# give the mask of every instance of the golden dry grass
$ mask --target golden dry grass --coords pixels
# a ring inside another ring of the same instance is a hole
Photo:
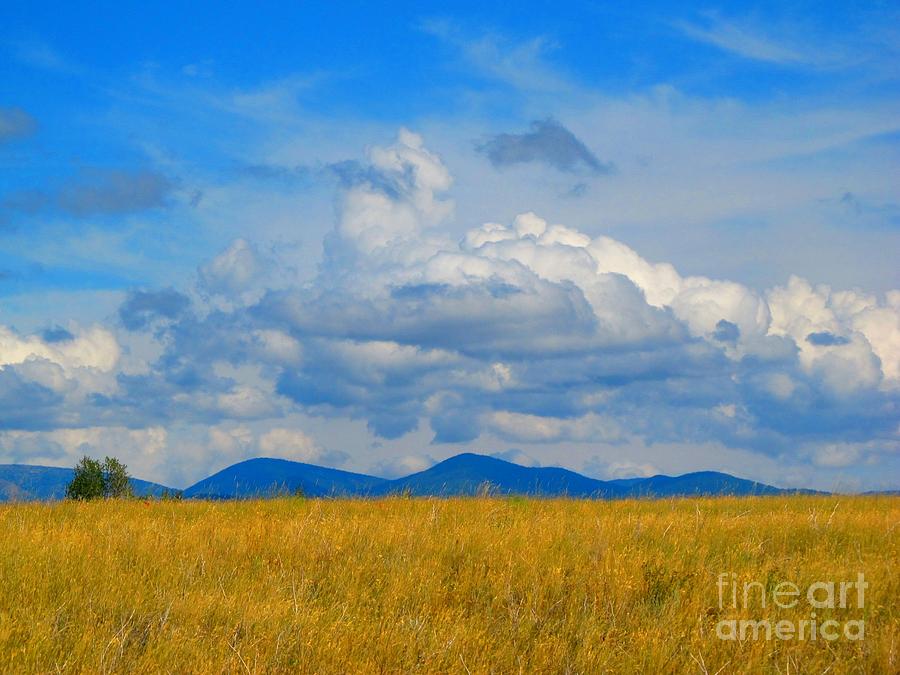
[[[1,672],[524,672],[665,672],[895,673],[900,671],[899,577],[900,498],[792,497],[603,502],[488,498],[479,499],[291,500],[240,502],[116,502],[0,506],[0,668]],[[716,578],[720,572],[735,572],[740,580],[793,583],[853,579],[862,571],[869,583],[864,610],[820,610],[819,619],[865,618],[864,641],[721,641],[715,635],[715,623],[723,616],[809,618],[809,606],[773,611],[754,606],[742,613],[718,609]]]

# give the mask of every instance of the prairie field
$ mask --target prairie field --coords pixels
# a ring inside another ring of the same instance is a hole
[[[111,500],[106,502],[3,505],[0,509],[0,672],[345,673],[405,672],[506,673],[731,673],[900,673],[900,498],[795,496],[637,501],[534,500],[518,498],[335,500],[286,499],[236,502]],[[720,639],[719,622],[734,619],[812,621],[864,621],[864,639],[810,639]],[[848,586],[845,606],[812,610],[804,591],[817,582],[857,581],[861,573],[867,585],[860,607],[857,588]],[[788,581],[800,589],[799,603],[785,609],[773,603],[773,591]],[[743,603],[746,582],[757,582]]]

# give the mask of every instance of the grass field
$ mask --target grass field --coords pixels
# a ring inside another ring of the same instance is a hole
[[[235,502],[122,501],[0,506],[0,672],[462,672],[647,672],[897,673],[900,661],[900,499],[888,497],[788,497],[604,502],[486,498],[472,499],[298,500]],[[868,585],[863,608],[811,610],[803,596],[795,609],[762,608],[758,591],[751,594],[749,607],[732,608],[729,585],[722,608],[716,581],[723,572],[738,583],[757,581],[770,591],[785,580],[803,589],[815,582],[855,580],[861,571]],[[718,621],[733,618],[808,620],[813,610],[821,621],[865,620],[865,639],[720,640],[716,634]]]

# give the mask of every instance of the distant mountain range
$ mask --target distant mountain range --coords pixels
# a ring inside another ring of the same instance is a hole
[[[608,498],[682,496],[695,495],[774,495],[790,492],[767,485],[715,472],[699,472],[676,477],[660,476],[611,480],[606,481],[590,478],[566,469],[555,467],[527,467],[511,463],[494,457],[465,453],[450,458],[418,473],[382,483],[377,489],[377,494],[403,493],[417,496],[434,495],[438,496],[469,495],[487,492],[494,494],[514,494],[545,497],[562,496],[586,498]]]
[[[787,490],[717,472],[698,472],[673,477],[661,475],[645,478],[633,478],[603,481],[557,467],[526,467],[488,456],[464,453],[438,463],[426,470],[393,480],[281,459],[259,458],[239,462],[200,481],[182,492],[185,498],[212,499],[235,499],[260,498],[301,493],[306,496],[375,497],[397,494],[416,496],[449,496],[486,494],[613,499],[635,497],[709,496],[724,495],[772,495],[815,492],[807,490]],[[0,465],[0,501],[52,500],[62,498],[73,471],[69,469],[21,465]],[[157,484],[132,478],[135,493],[142,496],[158,496],[166,492],[179,492]]]
[[[65,468],[12,464],[0,465],[0,501],[25,501],[54,500],[64,498],[67,485],[71,482],[74,473],[73,469]],[[138,479],[132,478],[131,483],[134,493],[139,496],[161,496],[165,491],[173,492],[170,488],[154,483]]]

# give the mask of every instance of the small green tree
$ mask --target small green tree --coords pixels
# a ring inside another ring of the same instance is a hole
[[[106,457],[103,463],[104,489],[104,496],[107,498],[123,498],[133,496],[133,491],[126,466],[116,458]]]
[[[132,496],[133,492],[126,466],[115,458],[106,457],[103,462],[84,456],[75,467],[73,479],[66,488],[66,498],[80,500],[89,500],[103,498],[119,498]]]
[[[98,461],[85,456],[76,465],[73,478],[66,488],[66,495],[67,499],[84,500],[90,500],[103,497],[105,493],[104,466]]]

